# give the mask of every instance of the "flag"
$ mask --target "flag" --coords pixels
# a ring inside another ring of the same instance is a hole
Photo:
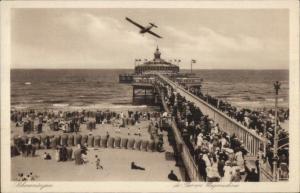
[[[192,59],[192,63],[196,63],[196,60]]]

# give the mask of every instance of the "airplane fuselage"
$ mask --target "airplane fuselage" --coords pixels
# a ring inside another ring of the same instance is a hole
[[[145,29],[140,30],[140,33],[145,33],[149,31],[150,31],[153,26],[151,25],[144,28]]]

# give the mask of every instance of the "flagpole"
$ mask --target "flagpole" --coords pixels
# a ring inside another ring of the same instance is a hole
[[[191,60],[191,75],[192,73],[192,66],[193,60]]]

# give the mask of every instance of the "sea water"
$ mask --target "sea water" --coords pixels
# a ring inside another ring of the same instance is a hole
[[[13,69],[11,72],[11,102],[12,108],[22,109],[23,108],[79,108],[83,107],[88,108],[126,108],[132,107],[132,86],[125,84],[119,84],[118,79],[120,73],[132,73],[132,70],[116,69],[118,70],[88,69],[70,69],[66,70],[56,69]],[[289,83],[288,70],[194,70],[193,72],[203,79],[203,85],[202,90],[204,94],[208,94],[229,102],[239,107],[255,108],[261,108],[266,107],[271,109],[274,105],[274,90],[273,83],[277,80],[281,82],[281,88],[279,92],[279,106],[287,108],[289,103],[288,90],[289,92]],[[186,69],[182,72],[188,72]],[[136,106],[142,108],[143,106]]]

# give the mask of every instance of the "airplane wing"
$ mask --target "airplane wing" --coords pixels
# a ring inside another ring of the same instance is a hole
[[[145,29],[145,27],[144,27],[130,19],[131,18],[126,17],[126,20],[133,24],[142,29]]]
[[[157,38],[162,38],[162,37],[155,33],[149,30],[150,31],[146,31],[149,33],[153,35],[154,36],[159,37]]]

